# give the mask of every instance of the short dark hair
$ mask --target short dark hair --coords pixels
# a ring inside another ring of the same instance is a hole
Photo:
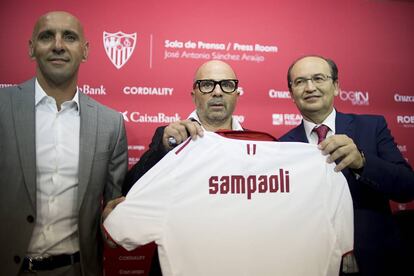
[[[291,89],[291,85],[292,81],[290,75],[292,69],[295,64],[300,60],[307,57],[315,57],[320,58],[326,61],[328,64],[330,68],[332,79],[334,81],[338,80],[338,68],[336,64],[332,59],[326,58],[322,56],[318,55],[305,55],[295,60],[290,66],[288,70],[287,75],[288,87],[290,91]]]

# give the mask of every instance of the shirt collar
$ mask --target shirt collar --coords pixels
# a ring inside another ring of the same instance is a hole
[[[35,106],[37,106],[43,99],[49,97],[40,85],[36,77],[35,84]]]
[[[243,131],[243,129],[240,123],[235,116],[232,116],[232,130],[241,131]],[[201,126],[201,123],[197,113],[195,109],[188,117],[188,119],[193,119],[200,123]]]
[[[35,106],[40,105],[38,104],[44,100],[44,99],[49,97],[44,90],[40,85],[37,78],[36,77],[35,84]],[[78,113],[79,113],[80,107],[79,101],[79,97],[78,88],[72,100],[66,102],[74,102],[76,105],[76,107],[75,107]]]
[[[322,124],[323,124],[329,127],[330,131],[332,131],[333,134],[335,134],[335,127],[336,111],[334,108],[332,111],[324,121],[320,124],[316,124],[305,119],[303,119],[304,127],[307,137],[310,137],[311,134],[313,129],[318,126]]]

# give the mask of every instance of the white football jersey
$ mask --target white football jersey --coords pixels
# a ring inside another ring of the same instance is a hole
[[[342,173],[334,173],[334,164],[328,164],[316,145],[292,142],[251,141],[226,138],[211,132],[204,132],[204,137],[186,141],[170,152],[132,187],[125,200],[112,211],[104,223],[104,227],[113,240],[128,250],[155,241],[158,247],[163,275],[214,276],[246,275],[251,276],[309,276],[338,275],[342,255],[353,250],[353,212],[352,201],[346,180]]]

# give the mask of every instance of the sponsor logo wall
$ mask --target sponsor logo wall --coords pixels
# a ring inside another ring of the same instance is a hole
[[[335,98],[336,108],[342,112],[384,115],[401,152],[410,164],[414,166],[414,92],[412,86],[412,66],[414,42],[410,28],[414,23],[414,4],[404,1],[333,1],[315,0],[311,6],[308,1],[226,1],[212,0],[207,2],[181,1],[125,1],[75,2],[66,0],[58,1],[32,1],[14,0],[0,4],[2,31],[1,46],[0,88],[18,84],[34,76],[35,66],[27,54],[27,42],[31,35],[33,24],[39,16],[50,10],[66,10],[77,15],[83,23],[90,46],[90,54],[87,62],[80,66],[79,90],[122,113],[127,129],[129,148],[129,165],[135,164],[147,149],[156,128],[187,117],[194,107],[190,95],[195,69],[209,59],[220,59],[233,65],[239,79],[242,93],[235,113],[246,128],[267,132],[278,137],[302,121],[287,88],[286,73],[291,62],[303,54],[320,54],[333,58],[339,66],[340,94]],[[107,275],[146,275],[154,246],[150,245],[132,253],[109,250],[106,254]],[[414,203],[392,205],[396,210],[414,208]]]

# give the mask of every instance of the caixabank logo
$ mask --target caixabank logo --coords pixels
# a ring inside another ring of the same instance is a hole
[[[88,84],[78,85],[78,90],[83,93],[89,95],[106,95],[106,87],[105,89],[104,85],[92,86]]]
[[[339,93],[339,98],[343,101],[349,102],[353,105],[369,105],[369,94],[368,92],[358,91],[347,91],[341,90]]]
[[[300,124],[302,120],[302,116],[299,114],[285,114],[287,113],[282,114],[278,113],[280,114],[272,114],[272,124],[275,125],[284,125],[295,126]]]
[[[121,31],[115,33],[111,33],[104,31],[103,34],[103,44],[107,55],[110,60],[114,66],[118,69],[124,66],[131,56],[135,48],[136,43],[137,39],[137,34],[135,33],[128,34]]]
[[[410,128],[414,127],[414,115],[397,115],[397,117],[396,117],[398,125],[408,128]]]
[[[126,122],[139,123],[167,123],[167,124],[181,120],[181,118],[177,112],[173,115],[168,115],[164,113],[160,112],[159,112],[155,114],[142,113],[138,111],[127,111],[129,110],[122,112],[123,117]]]

